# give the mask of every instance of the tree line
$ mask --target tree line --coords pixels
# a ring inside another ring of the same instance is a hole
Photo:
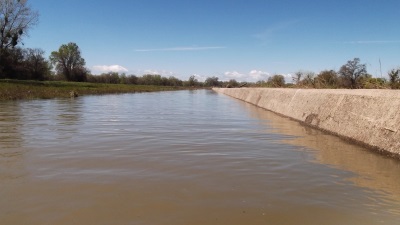
[[[234,79],[227,81],[219,81],[219,78],[215,76],[206,78],[205,81],[199,81],[194,75],[190,76],[188,80],[182,80],[173,76],[167,77],[156,74],[147,74],[140,76],[132,75],[128,75],[124,73],[120,74],[116,72],[111,72],[107,73],[103,73],[99,75],[95,75],[87,74],[87,82],[96,83],[119,84],[145,85],[167,86],[182,87],[238,87],[244,84],[244,82],[238,82]]]
[[[367,71],[366,64],[362,64],[359,58],[355,58],[350,60],[337,71],[330,70],[326,70],[319,73],[300,71],[294,73],[292,82],[286,83],[284,75],[275,74],[264,81],[259,81],[255,83],[241,83],[233,79],[226,81],[219,81],[218,77],[214,76],[206,78],[203,82],[199,81],[195,76],[190,76],[186,82],[172,76],[166,77],[159,75],[148,74],[141,76],[121,74],[111,72],[93,76],[85,66],[85,61],[77,44],[72,42],[61,45],[57,51],[51,52],[50,57],[46,59],[44,50],[36,48],[23,48],[18,45],[31,28],[37,24],[38,20],[38,13],[30,8],[26,0],[0,0],[0,79],[41,80],[63,80],[68,81],[119,84],[150,85],[175,86],[204,87],[239,87],[245,85],[259,87],[291,87],[291,86],[307,88],[385,88],[400,89],[400,68],[395,68],[388,72],[389,79],[379,78],[373,78]]]
[[[285,83],[285,76],[279,74],[269,77],[267,81],[258,81],[255,86],[272,87],[287,87],[310,88],[328,88],[335,89],[339,88],[356,89],[380,89],[385,88],[400,89],[400,68],[396,68],[389,71],[388,74],[389,79],[381,78],[375,78],[367,72],[366,64],[362,64],[359,58],[354,58],[354,59],[347,61],[347,63],[341,66],[338,71],[330,70],[324,70],[317,74],[310,71],[298,71],[293,74],[291,83]]]

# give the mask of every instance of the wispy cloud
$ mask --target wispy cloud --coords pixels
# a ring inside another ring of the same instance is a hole
[[[178,47],[166,48],[148,49],[137,49],[134,51],[139,52],[147,52],[164,51],[196,51],[211,50],[220,49],[224,49],[227,47],[221,46],[207,46],[205,47]]]
[[[128,72],[128,68],[127,70],[125,67],[118,65],[96,65],[92,67],[95,72],[105,73],[106,72]]]
[[[198,81],[203,82],[205,81],[207,77],[203,75],[197,74],[193,74]]]
[[[395,44],[400,43],[400,40],[375,40],[373,41],[353,41],[343,42],[346,44]]]
[[[297,20],[293,20],[291,21],[286,21],[271,25],[263,31],[257,34],[256,34],[252,36],[263,41],[270,41],[273,36],[286,30],[298,23],[298,21]]]

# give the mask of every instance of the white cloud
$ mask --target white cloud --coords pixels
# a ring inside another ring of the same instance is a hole
[[[197,74],[193,74],[198,81],[203,82],[205,81],[207,77],[202,75]]]
[[[294,26],[294,25],[299,22],[297,20],[294,20],[290,21],[283,21],[272,25],[265,29],[264,31],[254,35],[253,36],[258,39],[262,41],[267,42],[271,40],[273,36],[277,35]]]
[[[246,75],[244,74],[242,74],[236,71],[228,71],[224,73],[225,78],[232,79],[238,79],[238,80],[246,77]]]
[[[147,70],[139,71],[139,73],[144,74],[158,75],[165,76],[170,77],[168,76],[173,76],[176,74],[170,71],[162,70],[161,70],[145,69]]]
[[[97,65],[92,67],[95,72],[101,73],[112,72],[117,72],[119,73],[124,72],[128,72],[128,69],[124,68],[123,66],[117,65]]]
[[[289,74],[291,73],[287,74],[280,74],[283,75],[285,78],[286,83],[292,83],[293,81],[293,74]]]
[[[225,81],[227,81],[231,79],[234,79],[240,82],[250,82],[265,81],[269,80],[267,79],[273,75],[275,75],[268,72],[254,69],[255,70],[252,70],[247,73],[241,73],[237,71],[228,71],[224,73],[220,80]],[[283,74],[279,73],[279,74],[284,76],[286,83],[292,82],[292,74]]]
[[[247,73],[242,73],[235,71],[228,71],[224,73],[224,77],[223,80],[235,79],[235,80],[239,81],[256,82],[262,80],[266,80],[271,75],[267,72],[266,72],[258,70],[251,70],[251,71],[246,74]]]
[[[223,49],[227,47],[219,46],[208,46],[206,47],[177,47],[167,48],[149,49],[137,49],[134,51],[139,52],[146,52],[163,51],[197,51],[206,50]]]
[[[254,81],[265,80],[271,75],[267,72],[255,70],[251,70],[249,73],[249,78]]]

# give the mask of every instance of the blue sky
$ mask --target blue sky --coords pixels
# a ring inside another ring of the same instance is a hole
[[[300,70],[318,72],[328,69],[337,70],[349,60],[357,57],[367,65],[368,72],[377,77],[381,77],[379,60],[381,61],[383,77],[387,76],[387,71],[400,66],[400,0],[271,0],[112,0],[27,0],[31,7],[40,13],[39,24],[32,29],[23,41],[26,47],[44,49],[47,56],[62,45],[73,41],[78,44],[86,61],[86,65],[95,75],[111,70],[128,74],[142,75],[146,73],[155,73],[187,80],[189,76],[196,75],[200,80],[212,76],[217,76],[222,80],[235,79],[241,81],[258,81],[274,74],[284,74],[290,82],[290,74]]]

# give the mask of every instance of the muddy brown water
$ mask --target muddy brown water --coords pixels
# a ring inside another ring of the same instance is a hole
[[[400,161],[384,157],[343,141],[338,138],[304,126],[296,122],[232,98],[206,90],[191,91],[95,96],[87,96],[74,99],[64,99],[0,102],[0,224],[30,224],[34,225],[67,224],[147,224],[195,225],[212,224],[232,225],[244,224],[400,224]]]

